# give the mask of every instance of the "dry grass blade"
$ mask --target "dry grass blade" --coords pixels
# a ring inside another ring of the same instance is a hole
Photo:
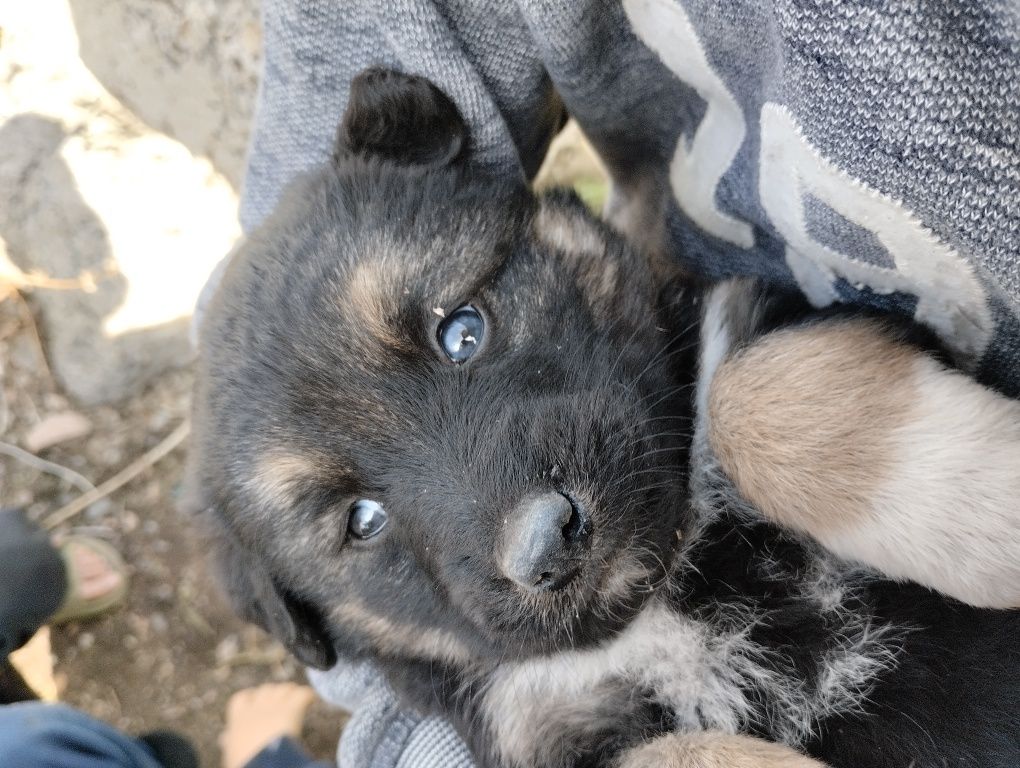
[[[73,278],[53,278],[40,271],[24,272],[8,264],[0,263],[0,299],[11,290],[19,291],[40,288],[54,290],[80,290],[90,294],[97,290],[97,275],[92,271],[86,271]]]
[[[0,453],[41,471],[56,476],[86,493],[94,492],[95,487],[88,479],[71,469],[39,457],[17,446],[8,443],[0,442]]]
[[[151,449],[94,489],[88,492],[46,517],[43,522],[43,528],[50,530],[70,519],[99,500],[116,491],[163,458],[181,444],[190,432],[190,420],[185,420],[163,440]]]

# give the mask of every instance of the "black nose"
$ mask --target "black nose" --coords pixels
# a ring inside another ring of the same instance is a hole
[[[575,504],[565,496],[557,492],[551,492],[527,498],[516,508],[508,519],[500,565],[505,576],[530,591],[548,591],[562,588],[576,573],[583,543],[587,536],[587,521]]]

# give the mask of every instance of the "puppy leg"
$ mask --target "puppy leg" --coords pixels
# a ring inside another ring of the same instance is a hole
[[[730,735],[717,732],[701,732],[670,734],[659,737],[648,743],[624,752],[616,768],[825,768],[824,764],[800,754],[788,747],[743,735]]]
[[[771,333],[721,364],[712,382],[708,405],[709,441],[720,462],[743,496],[774,522],[808,534],[840,556],[875,567],[893,578],[910,579],[977,606],[1003,608],[1020,606],[1020,402],[1010,400],[945,367],[926,354],[894,338],[876,321],[858,319],[825,322]]]

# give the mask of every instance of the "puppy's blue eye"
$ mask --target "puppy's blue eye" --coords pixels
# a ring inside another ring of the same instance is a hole
[[[349,517],[348,528],[350,534],[359,539],[369,539],[380,533],[386,525],[388,516],[380,504],[371,500],[363,499],[355,502],[352,506]]]
[[[446,318],[439,326],[437,335],[440,346],[451,361],[458,364],[466,361],[474,354],[481,344],[484,336],[485,328],[484,320],[480,313],[473,307],[468,304],[456,310]]]

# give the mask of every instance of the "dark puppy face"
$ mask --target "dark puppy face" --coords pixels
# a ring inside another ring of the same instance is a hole
[[[591,642],[621,627],[664,574],[684,506],[677,496],[685,423],[667,335],[656,327],[656,299],[647,268],[570,197],[535,198],[525,188],[467,172],[467,133],[452,104],[425,81],[373,71],[357,79],[332,165],[296,183],[275,215],[238,253],[205,319],[191,474],[199,503],[217,522],[229,579],[246,615],[271,629],[308,663],[328,665],[334,648],[344,654],[458,662],[519,656]]]

